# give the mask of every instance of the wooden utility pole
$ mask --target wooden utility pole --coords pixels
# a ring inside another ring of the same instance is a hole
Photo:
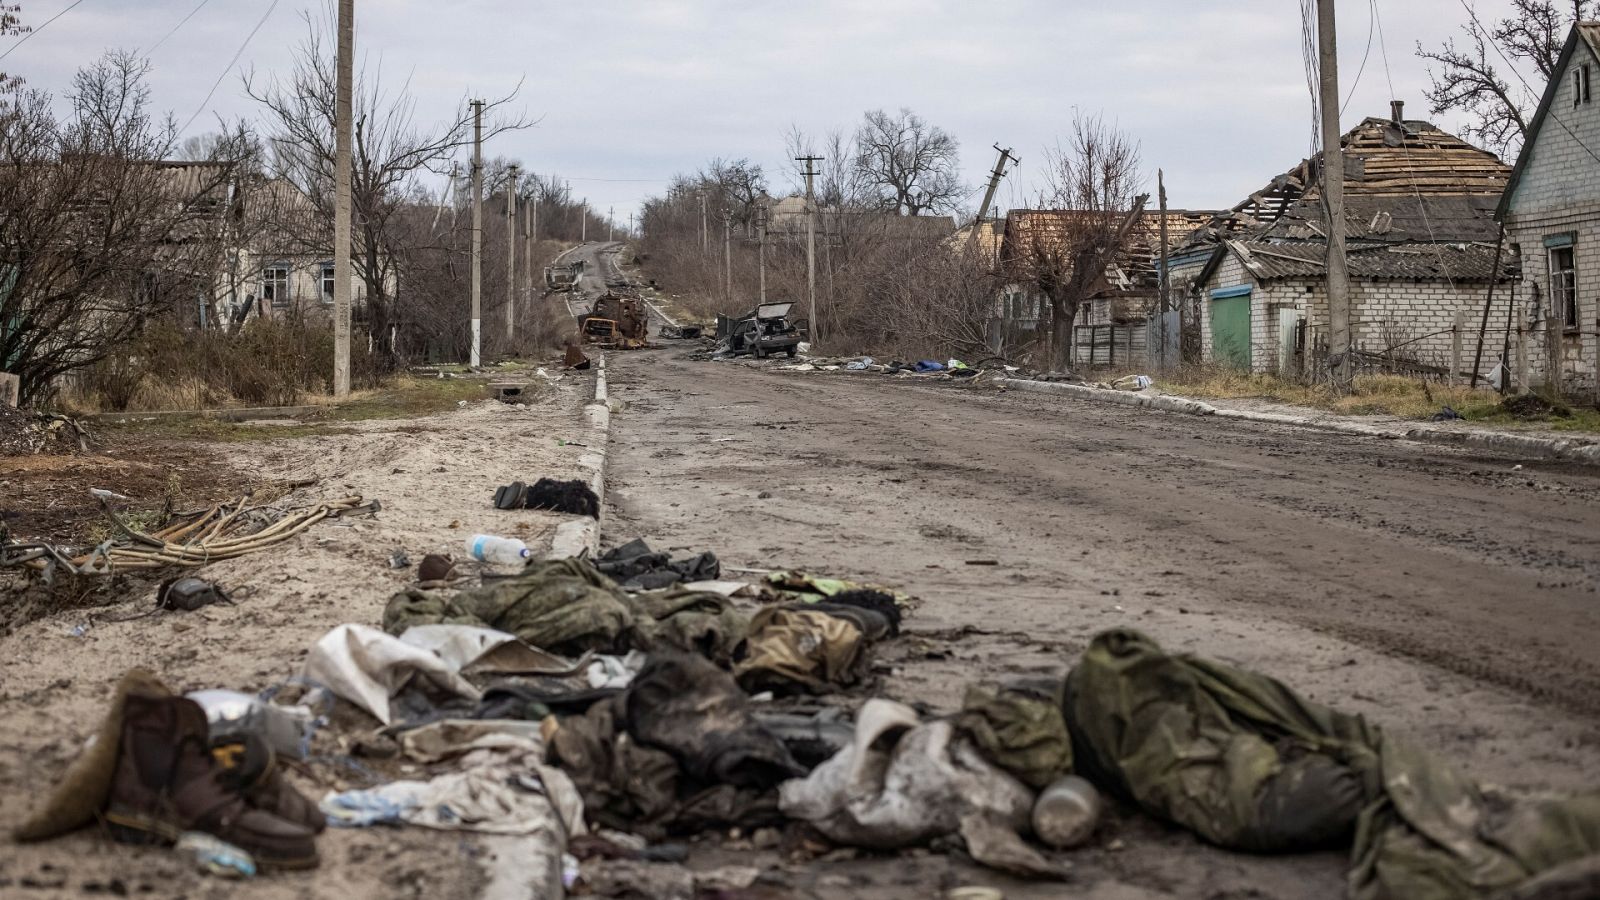
[[[334,336],[335,340],[334,393],[337,399],[349,398],[351,388],[351,358],[352,204],[351,200],[354,0],[340,0],[338,12],[336,99],[334,255]]]
[[[1164,186],[1164,172],[1158,168],[1158,191],[1160,259],[1158,286],[1160,298],[1157,308],[1159,319],[1158,332],[1160,340],[1159,365],[1163,370],[1167,367],[1169,342],[1167,313],[1170,301],[1168,227],[1167,218],[1167,196]]]
[[[481,315],[483,208],[482,175],[482,112],[484,101],[475,100],[470,102],[473,109],[474,133],[471,185],[473,214],[471,248],[471,340],[469,365],[474,368],[481,366]]]
[[[731,302],[733,298],[731,257],[731,210],[723,209],[723,215],[725,252],[724,257],[724,282],[726,299]]]
[[[1330,376],[1335,392],[1344,393],[1350,388],[1352,379],[1350,308],[1350,295],[1346,256],[1343,185],[1344,167],[1339,116],[1341,98],[1338,85],[1335,10],[1335,0],[1317,0],[1318,17],[1317,32],[1319,52],[1321,124],[1323,143],[1323,195],[1327,218],[1328,245],[1326,262],[1330,341]]]
[[[507,307],[506,332],[508,340],[514,339],[514,328],[516,305],[516,262],[518,237],[517,233],[516,196],[520,167],[514,163],[508,167],[507,198],[507,235],[508,245],[506,301]]]
[[[999,184],[1005,173],[1005,168],[1008,160],[1014,164],[1020,163],[1020,158],[1013,156],[1011,148],[1000,148],[997,142],[993,147],[999,154],[995,168],[992,170],[983,201],[979,206],[977,215],[972,225],[972,231],[969,237],[967,248],[969,252],[977,243],[982,218],[989,209]]]
[[[816,213],[814,189],[815,163],[823,158],[815,156],[803,156],[795,159],[805,163],[807,227],[808,308],[811,341],[814,347],[818,342],[817,335],[819,324],[816,305],[816,259],[815,255]]]

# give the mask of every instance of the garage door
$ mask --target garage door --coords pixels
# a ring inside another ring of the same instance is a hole
[[[1211,301],[1210,319],[1211,325],[1212,360],[1247,370],[1251,368],[1251,339],[1250,318],[1251,300],[1249,289],[1245,288],[1243,293],[1236,293],[1231,290],[1214,292]]]

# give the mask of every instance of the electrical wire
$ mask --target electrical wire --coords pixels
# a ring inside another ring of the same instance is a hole
[[[273,0],[260,20],[247,36],[228,64],[213,84],[203,101],[178,132],[178,134],[184,133],[200,114],[209,104],[216,90],[227,75],[238,61],[249,44],[264,25],[278,5],[281,0]]]
[[[3,53],[0,53],[0,60],[4,59],[29,39],[40,33],[52,23],[81,4],[84,0],[75,0],[72,3],[36,28],[24,35],[14,44]]]
[[[1475,29],[1484,36],[1508,68],[1528,92],[1531,95],[1542,97],[1543,91],[1534,91],[1529,83],[1505,55],[1493,38],[1491,33],[1484,27],[1478,17],[1474,8],[1467,4],[1466,0],[1460,0],[1462,6],[1472,20]],[[1556,106],[1552,104],[1547,114],[1558,123],[1567,134],[1595,160],[1600,163],[1600,154],[1590,147],[1564,122],[1556,111]]]
[[[1377,15],[1375,0],[1369,0],[1369,30],[1366,47],[1364,51],[1362,61],[1347,95],[1340,108],[1341,117],[1349,106],[1359,85],[1370,55],[1373,44],[1374,30]]]
[[[200,0],[199,4],[184,17],[176,25],[151,47],[142,54],[147,57],[153,55],[155,51],[174,35],[203,8],[208,4],[211,0]]]

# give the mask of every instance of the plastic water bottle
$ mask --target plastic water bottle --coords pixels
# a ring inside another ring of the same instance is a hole
[[[468,539],[465,543],[467,553],[473,558],[481,561],[498,564],[524,564],[530,555],[529,549],[521,540],[491,535],[477,534]]]

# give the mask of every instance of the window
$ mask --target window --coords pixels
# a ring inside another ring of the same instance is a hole
[[[289,285],[290,273],[289,268],[284,265],[274,265],[263,268],[261,302],[263,306],[269,305],[276,309],[283,309],[289,307],[291,299]]]
[[[331,306],[334,301],[335,286],[334,267],[331,263],[324,263],[321,269],[321,301],[326,306]]]
[[[1551,302],[1553,314],[1562,327],[1569,330],[1575,329],[1579,326],[1578,316],[1574,248],[1570,243],[1565,246],[1550,247],[1548,251]]]
[[[1591,67],[1588,63],[1573,69],[1574,107],[1591,102]]]

